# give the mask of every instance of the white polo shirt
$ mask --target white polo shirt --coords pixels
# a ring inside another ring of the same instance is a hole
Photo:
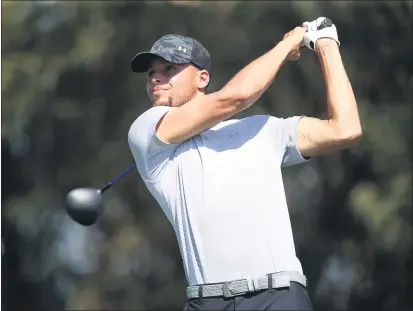
[[[172,225],[177,237],[188,283],[190,285],[229,281],[281,271],[296,271],[302,274],[302,267],[296,255],[292,231],[281,172],[281,167],[297,164],[305,161],[296,148],[297,123],[300,117],[282,119],[264,115],[257,115],[238,120],[225,121],[214,127],[180,144],[167,144],[160,141],[155,134],[155,128],[160,118],[172,107],[153,107],[138,117],[132,125],[128,134],[129,145],[137,165],[138,170],[148,189],[157,201]]]

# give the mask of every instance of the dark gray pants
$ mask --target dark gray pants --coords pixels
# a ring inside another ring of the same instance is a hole
[[[220,297],[203,298],[203,299],[198,298],[190,299],[188,300],[184,310],[313,310],[312,304],[309,298],[306,288],[299,283],[291,282],[290,287],[262,291],[228,298]]]

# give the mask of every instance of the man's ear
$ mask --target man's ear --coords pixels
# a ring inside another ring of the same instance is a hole
[[[205,89],[208,85],[210,81],[210,76],[207,70],[201,70],[198,74],[198,88],[201,89]]]

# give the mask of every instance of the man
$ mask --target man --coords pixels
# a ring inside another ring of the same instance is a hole
[[[220,91],[204,94],[210,80],[211,61],[208,51],[195,39],[176,35],[168,35],[159,39],[150,51],[137,54],[130,64],[134,72],[147,72],[146,89],[153,106],[136,119],[129,130],[128,141],[139,172],[148,189],[160,205],[173,227],[178,240],[188,284],[186,310],[311,310],[312,306],[306,290],[306,279],[296,255],[280,167],[302,163],[314,156],[347,148],[361,136],[361,128],[355,98],[340,57],[336,27],[327,18],[319,18],[292,30],[272,49],[243,68]],[[238,120],[227,119],[252,105],[265,92],[286,60],[299,60],[299,48],[304,45],[316,52],[320,60],[327,91],[328,120],[305,117],[293,117],[282,119],[266,115],[257,115]]]

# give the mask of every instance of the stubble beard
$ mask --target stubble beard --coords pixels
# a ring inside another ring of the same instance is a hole
[[[169,96],[167,101],[158,101],[160,102],[153,101],[153,106],[164,106],[175,107],[179,107],[185,104],[195,97],[196,93],[196,89],[189,94],[178,96]]]

